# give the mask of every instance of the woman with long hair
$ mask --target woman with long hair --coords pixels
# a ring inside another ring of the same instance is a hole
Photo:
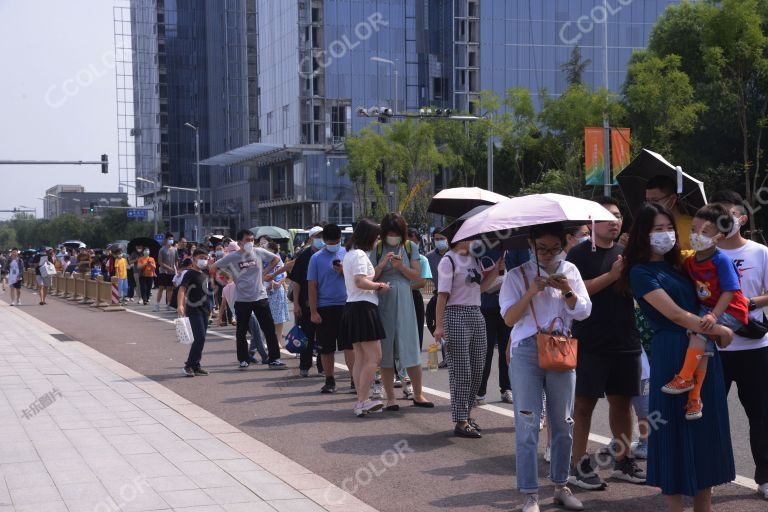
[[[661,393],[661,387],[672,379],[684,360],[688,344],[688,331],[720,337],[722,346],[729,344],[733,337],[732,330],[717,324],[705,330],[698,315],[699,305],[693,284],[683,270],[679,239],[673,214],[659,203],[647,203],[637,211],[624,255],[624,266],[619,284],[625,293],[632,293],[654,330],[650,367],[650,410],[658,412],[663,421],[652,423],[648,447],[647,485],[660,488],[671,512],[683,512],[683,496],[692,496],[695,512],[709,512],[711,508],[711,487],[733,481],[735,474],[726,398],[721,361],[717,352],[709,362],[709,369],[701,393],[710,411],[698,422],[686,421],[683,414],[687,399],[686,395],[670,396]]]

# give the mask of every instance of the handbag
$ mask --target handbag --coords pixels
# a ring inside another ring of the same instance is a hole
[[[735,334],[742,337],[750,339],[762,339],[768,332],[768,322],[766,322],[766,318],[763,314],[763,321],[756,320],[750,317],[748,323],[736,331]]]
[[[194,342],[194,338],[190,322],[188,317],[180,317],[174,320],[176,332],[177,341],[181,344],[186,345],[190,345]]]
[[[549,333],[543,330],[538,321],[532,301],[530,307],[537,329],[538,366],[541,370],[560,372],[570,371],[576,369],[577,359],[578,340],[573,338],[562,317],[555,317],[549,325]],[[529,286],[529,280],[521,267],[520,270],[527,290]],[[561,324],[561,334],[556,334],[555,327],[558,320]]]
[[[288,333],[285,337],[286,341],[286,350],[292,353],[297,354],[303,352],[308,345],[308,338],[297,323]]]
[[[54,265],[50,262],[46,262],[45,264],[40,267],[40,273],[42,277],[47,277],[52,276],[56,274],[56,270]]]

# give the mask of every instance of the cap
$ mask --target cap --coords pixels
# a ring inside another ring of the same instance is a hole
[[[323,228],[319,226],[315,226],[311,228],[308,233],[309,237],[311,237],[315,236],[323,231]]]

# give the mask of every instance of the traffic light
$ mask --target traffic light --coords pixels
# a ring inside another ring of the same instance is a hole
[[[101,157],[101,171],[104,175],[108,173],[108,155],[106,154],[102,154]]]
[[[94,202],[90,202],[89,207],[89,211],[90,213],[94,213],[95,209],[95,204]]]

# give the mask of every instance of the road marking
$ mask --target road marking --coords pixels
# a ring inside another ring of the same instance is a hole
[[[494,405],[485,405],[478,408],[513,419],[515,418],[514,412],[506,408]],[[755,491],[757,491],[759,486],[754,480],[737,474],[732,483]],[[448,400],[450,400],[450,394],[439,390],[427,387],[423,387],[423,392],[427,394]],[[589,440],[606,446],[612,439],[598,434],[590,433]],[[134,314],[161,321],[166,323],[173,324],[173,321],[162,318],[146,313],[139,312],[127,309],[128,312]],[[209,329],[208,333],[222,338],[235,340],[234,336],[221,333]],[[349,371],[345,364],[336,362],[334,367],[341,370]],[[295,355],[282,348],[281,353],[288,355]]]

